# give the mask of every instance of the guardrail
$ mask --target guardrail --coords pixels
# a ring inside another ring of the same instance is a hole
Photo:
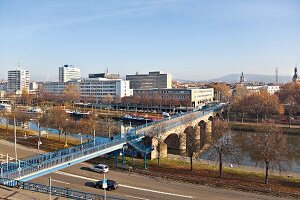
[[[146,124],[138,126],[131,130],[132,131],[136,132],[145,128],[145,127],[149,127],[154,125],[166,122],[171,122],[167,124],[166,125],[164,128],[165,131],[171,130],[173,128],[180,125],[187,123],[205,115],[213,111],[215,111],[220,109],[224,106],[222,105],[218,105],[216,106],[205,109],[197,111],[190,111],[183,114],[179,114],[174,116],[169,119],[168,118],[161,120],[157,122],[153,122]],[[194,114],[193,116],[187,119],[183,120],[180,120],[183,118],[189,115],[190,114]],[[146,134],[144,133],[143,133],[144,135]]]
[[[63,197],[70,199],[94,200],[104,200],[105,198],[103,195],[96,194],[83,192],[78,191],[69,189],[51,186],[52,187],[40,184],[27,182],[12,180],[10,179],[0,178],[0,184],[3,185],[10,187],[16,187],[20,189],[26,190],[43,193],[56,196]],[[124,200],[124,199],[108,196],[106,196],[106,200]]]

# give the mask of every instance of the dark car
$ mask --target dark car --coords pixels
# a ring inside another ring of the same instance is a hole
[[[111,180],[107,180],[107,188],[105,189],[110,190],[116,190],[114,189],[118,188],[118,183],[115,181]],[[95,184],[95,187],[98,188],[103,189],[103,180],[99,180],[101,181],[97,181]]]

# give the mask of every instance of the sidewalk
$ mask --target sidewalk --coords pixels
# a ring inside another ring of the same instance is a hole
[[[15,200],[48,200],[50,199],[50,195],[37,192],[28,191],[15,188],[6,187],[1,185],[0,188],[0,199]],[[52,200],[66,200],[67,198],[52,196]]]

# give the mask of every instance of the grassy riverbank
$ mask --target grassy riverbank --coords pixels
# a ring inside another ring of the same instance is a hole
[[[46,151],[53,151],[64,148],[65,142],[64,136],[61,136],[60,140],[59,141],[59,136],[56,134],[48,134],[48,136],[44,135],[41,136],[41,140],[42,144],[40,145],[40,149]],[[36,131],[29,129],[24,129],[24,130],[23,134],[22,131],[20,127],[18,127],[16,132],[17,134],[17,143],[21,145],[22,145],[36,149],[37,148],[38,138],[38,134]],[[13,127],[11,126],[8,127],[8,131],[7,133],[6,126],[6,125],[1,124],[0,127],[0,139],[6,140],[9,141],[14,142],[14,140]],[[68,145],[72,146],[80,144],[80,140],[71,137],[67,137]],[[27,140],[24,136],[26,132],[27,138]]]

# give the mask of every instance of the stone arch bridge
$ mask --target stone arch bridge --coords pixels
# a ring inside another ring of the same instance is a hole
[[[177,117],[169,120],[165,120],[152,126],[148,126],[144,128],[136,131],[138,134],[142,132],[145,136],[143,143],[147,144],[152,146],[154,150],[151,153],[150,159],[158,158],[159,153],[161,158],[166,158],[168,153],[174,154],[187,155],[187,148],[191,141],[195,141],[200,145],[197,145],[199,151],[210,141],[212,132],[213,122],[213,118],[224,118],[224,109],[221,105],[208,110],[194,112]]]

